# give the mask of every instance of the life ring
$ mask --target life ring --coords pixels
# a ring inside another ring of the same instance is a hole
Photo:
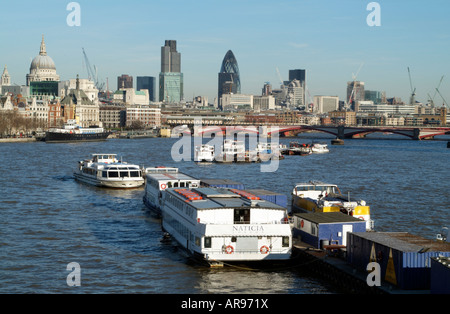
[[[269,252],[269,248],[268,247],[264,245],[264,247],[263,245],[260,249],[260,253],[263,254],[267,254]]]
[[[228,245],[225,249],[225,253],[228,254],[232,254],[234,252],[234,248],[230,245]]]
[[[162,190],[166,189],[167,185],[166,187],[166,184],[162,183],[160,186]]]

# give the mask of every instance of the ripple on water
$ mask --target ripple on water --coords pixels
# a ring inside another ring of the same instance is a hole
[[[163,165],[177,167],[200,178],[219,178],[240,181],[249,189],[264,188],[289,195],[294,184],[301,181],[320,180],[338,184],[343,191],[350,191],[352,197],[364,199],[370,205],[377,231],[405,231],[433,239],[444,223],[449,223],[450,181],[441,179],[448,164],[450,150],[435,142],[372,140],[348,140],[343,147],[331,146],[329,155],[289,156],[280,161],[276,172],[261,172],[261,164],[219,164],[201,165],[191,162],[174,162],[171,158],[171,146],[177,139],[157,139],[111,140],[98,143],[50,145],[43,142],[1,146],[0,163],[12,165],[2,171],[0,201],[0,258],[2,262],[2,272],[0,278],[0,292],[15,293],[245,293],[333,293],[335,289],[304,273],[292,270],[266,271],[251,271],[233,268],[211,269],[194,264],[175,246],[161,242],[162,233],[160,220],[145,213],[142,199],[144,188],[120,191],[96,188],[75,182],[72,172],[78,161],[98,151],[122,154],[127,161],[147,166]],[[68,289],[66,278],[69,273],[66,269],[69,262],[78,262],[81,268],[82,285],[79,290]],[[291,139],[280,139],[281,143],[288,144]]]

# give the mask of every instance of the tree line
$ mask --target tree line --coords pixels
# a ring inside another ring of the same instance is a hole
[[[25,117],[17,112],[16,110],[5,110],[0,112],[0,137],[23,136],[30,135],[40,129],[44,129],[47,127],[47,123],[45,120],[39,119],[32,117]]]

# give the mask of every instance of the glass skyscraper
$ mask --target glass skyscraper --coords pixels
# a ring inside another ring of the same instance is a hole
[[[223,60],[220,71],[218,75],[218,99],[220,103],[221,94],[231,94],[229,93],[237,94],[241,94],[241,86],[239,70],[237,61],[232,51],[230,49],[226,54]]]
[[[183,98],[183,75],[181,72],[181,54],[177,52],[175,40],[166,40],[164,45],[161,49],[161,71],[159,75],[159,100],[169,103],[173,103],[180,102]]]
[[[149,76],[138,76],[137,79],[137,90],[140,90],[145,89],[149,90],[149,100],[154,102],[155,100],[155,91],[156,93],[155,82],[156,82],[155,77]]]

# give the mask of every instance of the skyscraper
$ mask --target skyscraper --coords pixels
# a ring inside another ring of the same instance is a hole
[[[306,70],[302,69],[296,69],[292,70],[289,70],[289,81],[291,84],[294,80],[298,81],[297,84],[300,83],[300,88],[301,86],[302,92],[301,101],[297,103],[297,105],[304,106],[306,106]]]
[[[218,100],[220,101],[222,94],[227,94],[232,93],[237,94],[241,93],[241,86],[239,70],[237,61],[232,51],[230,49],[226,54],[223,60],[220,71],[218,75]]]
[[[122,88],[133,88],[133,77],[128,75],[122,74],[124,75],[119,76],[118,79],[117,88],[118,90]]]
[[[177,52],[175,40],[166,40],[164,45],[161,49],[161,71],[159,75],[159,100],[169,103],[173,103],[180,102],[183,98],[183,75],[181,72],[181,54]]]
[[[295,79],[299,80],[302,84],[303,85],[305,85],[306,81],[306,70],[302,69],[297,69],[293,70],[289,70],[289,81],[291,81]]]
[[[137,79],[137,90],[147,89],[149,92],[149,97],[151,101],[155,101],[155,94],[156,90],[155,85],[156,87],[156,81],[155,77],[147,76],[138,76]]]
[[[350,105],[350,109],[355,110],[355,108],[356,102],[365,100],[365,95],[364,82],[358,81],[351,81],[347,83],[347,97],[346,102],[347,100],[349,107]]]

